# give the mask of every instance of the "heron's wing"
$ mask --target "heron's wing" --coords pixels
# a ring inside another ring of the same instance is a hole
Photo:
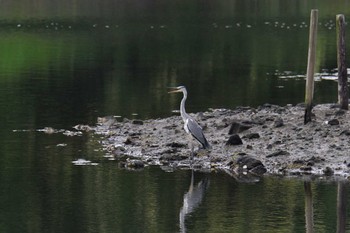
[[[190,118],[187,123],[187,127],[192,136],[199,142],[203,145],[204,148],[210,148],[210,146],[203,133],[203,131],[201,127],[199,125],[195,120]]]

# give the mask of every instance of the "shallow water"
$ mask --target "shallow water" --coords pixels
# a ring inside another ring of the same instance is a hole
[[[76,124],[95,124],[98,116],[117,115],[122,117],[143,119],[170,116],[178,107],[181,96],[167,95],[167,86],[187,85],[189,93],[187,108],[189,112],[203,111],[209,108],[231,108],[241,105],[256,106],[267,102],[275,104],[295,104],[303,101],[307,50],[309,12],[311,8],[319,8],[319,37],[316,69],[318,73],[331,71],[336,67],[334,18],[337,13],[349,13],[349,1],[283,1],[269,0],[249,1],[245,0],[205,2],[188,1],[184,3],[173,1],[73,1],[34,1],[21,0],[17,1],[2,1],[0,12],[0,118],[2,124],[0,135],[0,200],[1,232],[265,232],[306,232],[304,180],[266,177],[256,183],[243,183],[225,174],[194,173],[194,189],[199,196],[190,209],[184,208],[184,197],[190,197],[191,171],[166,172],[154,166],[140,171],[126,171],[104,158],[96,137],[89,133],[81,136],[66,136],[61,133],[47,134],[39,130],[45,127],[69,130]],[[337,196],[339,185],[334,182],[311,182],[313,213],[314,232],[335,232],[337,226]],[[336,102],[337,82],[322,80],[315,84],[315,99],[317,103]],[[91,161],[98,165],[76,166],[71,162],[80,159]],[[346,197],[344,202],[349,202],[349,187],[345,186]],[[349,214],[345,214],[346,228],[349,232]]]

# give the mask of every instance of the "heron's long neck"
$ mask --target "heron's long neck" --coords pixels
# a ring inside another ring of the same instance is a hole
[[[189,116],[186,112],[185,108],[185,104],[187,97],[187,92],[185,91],[183,91],[183,97],[181,101],[180,110],[181,116],[185,122],[185,119],[189,118]]]

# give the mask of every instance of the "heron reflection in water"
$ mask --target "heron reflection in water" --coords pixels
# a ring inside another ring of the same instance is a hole
[[[186,216],[193,212],[201,203],[203,199],[205,192],[209,186],[209,180],[206,178],[202,179],[197,185],[194,185],[194,171],[192,170],[190,187],[189,188],[188,192],[185,193],[183,197],[183,205],[180,210],[179,218],[180,228],[180,232],[182,233],[186,232],[186,226],[185,224]]]
[[[187,98],[187,91],[185,87],[183,86],[179,86],[177,87],[173,87],[174,90],[167,92],[170,93],[174,93],[181,92],[183,93],[183,97],[181,101],[180,108],[180,110],[181,116],[184,122],[184,128],[187,134],[189,134],[191,138],[190,140],[191,154],[191,158],[193,158],[194,150],[194,146],[192,142],[192,138],[196,139],[202,146],[205,149],[210,149],[211,147],[204,135],[201,127],[190,115],[186,113],[185,107],[185,103]]]

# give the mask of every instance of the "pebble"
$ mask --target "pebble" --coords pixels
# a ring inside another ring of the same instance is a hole
[[[331,120],[330,120],[326,123],[329,125],[339,125],[340,124],[338,119],[333,119]]]
[[[242,138],[249,139],[255,139],[260,138],[260,135],[257,133],[251,133],[249,134],[248,134],[242,137]]]
[[[332,170],[330,167],[326,167],[323,171],[326,176],[330,176],[334,174],[333,168]]]
[[[239,135],[238,134],[234,134],[233,136],[232,134],[226,143],[226,145],[242,145],[243,143]]]
[[[126,166],[130,168],[139,169],[144,167],[145,166],[143,161],[135,159],[128,159],[126,162]]]
[[[229,134],[228,132],[229,135],[236,134],[240,133],[249,129],[253,126],[251,125],[250,125],[238,122],[233,122],[231,125],[231,126],[229,130]]]
[[[274,123],[274,127],[279,128],[277,127],[281,127],[285,124],[284,123],[282,118],[279,118],[275,119]]]
[[[287,156],[291,154],[287,151],[280,150],[280,151],[275,152],[270,154],[266,156],[266,158],[277,157],[277,156],[286,155]]]
[[[141,125],[145,124],[144,123],[142,120],[132,120],[132,124]]]

